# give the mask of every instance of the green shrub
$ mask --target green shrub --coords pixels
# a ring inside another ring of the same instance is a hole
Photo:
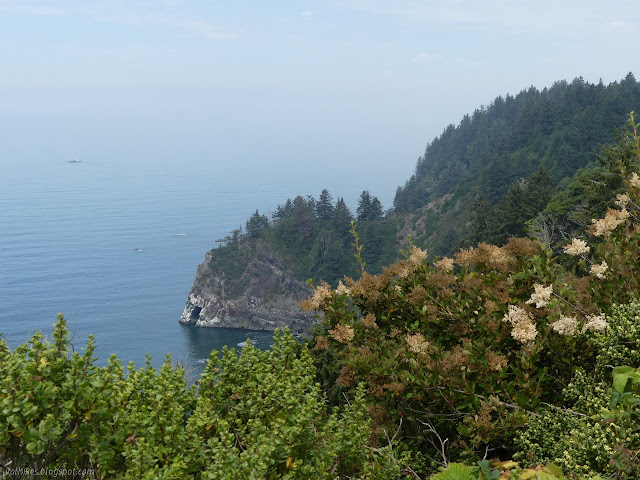
[[[391,445],[381,448],[368,448],[369,418],[365,409],[363,389],[358,389],[344,408],[329,411],[319,386],[314,383],[315,371],[310,355],[288,332],[276,333],[273,348],[263,352],[248,344],[238,356],[234,350],[225,350],[221,357],[214,351],[198,386],[188,387],[182,367],[172,365],[169,356],[159,372],[148,364],[138,371],[129,365],[126,375],[119,361],[113,356],[106,367],[95,366],[93,338],[89,340],[84,354],[71,353],[66,323],[60,315],[53,332],[53,342],[46,342],[38,332],[30,342],[11,351],[4,341],[0,345],[0,476],[22,478],[24,469],[34,469],[39,472],[88,469],[99,478],[233,479],[240,478],[273,479],[344,478],[391,479],[400,477],[404,460],[391,450]]]

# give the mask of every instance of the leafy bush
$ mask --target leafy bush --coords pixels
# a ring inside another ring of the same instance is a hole
[[[640,137],[632,114],[620,148],[608,149],[609,167],[617,172],[626,188],[603,218],[593,220],[588,232],[590,241],[576,238],[564,246],[565,255],[558,257],[548,247],[533,240],[512,238],[502,247],[482,243],[448,258],[426,262],[426,253],[413,245],[405,253],[405,259],[374,276],[364,271],[359,279],[348,278],[334,291],[322,283],[303,307],[322,310],[324,330],[316,333],[311,345],[318,364],[331,361],[333,366],[323,365],[320,381],[331,392],[348,391],[364,383],[373,420],[374,440],[384,443],[389,431],[397,431],[397,439],[414,452],[422,452],[446,465],[450,461],[476,461],[491,455],[507,458],[514,454],[526,464],[554,460],[573,474],[599,472],[620,475],[627,471],[634,472],[636,442],[628,430],[607,426],[600,412],[608,404],[611,367],[638,360],[637,335],[639,316],[633,300],[640,292],[640,176]],[[616,448],[627,448],[621,461],[616,460]],[[329,398],[339,404],[338,395]]]
[[[11,351],[4,341],[0,346],[0,477],[21,478],[31,471],[44,472],[90,472],[100,478],[196,478],[201,479],[270,478],[356,478],[379,479],[399,478],[403,468],[401,456],[395,456],[390,447],[367,448],[369,421],[364,404],[364,390],[357,390],[347,406],[329,411],[318,385],[314,383],[315,370],[308,352],[287,332],[276,334],[272,350],[263,352],[248,344],[239,356],[232,350],[225,350],[221,357],[214,351],[198,386],[188,387],[182,367],[172,365],[169,356],[159,372],[148,364],[138,371],[129,365],[126,375],[119,361],[113,356],[106,367],[95,366],[93,338],[89,340],[84,355],[71,352],[66,324],[61,315],[54,328],[52,342],[46,342],[38,332],[28,344]]]

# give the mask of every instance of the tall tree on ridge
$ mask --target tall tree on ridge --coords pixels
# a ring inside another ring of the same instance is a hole
[[[318,219],[323,220],[330,220],[333,218],[335,209],[332,203],[332,198],[330,194],[327,189],[323,189],[321,193],[318,201],[316,204],[316,214]]]

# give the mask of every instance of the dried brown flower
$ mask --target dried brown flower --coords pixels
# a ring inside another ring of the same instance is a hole
[[[337,324],[335,328],[329,331],[330,336],[340,343],[349,343],[353,339],[355,334],[353,329],[351,326],[343,324]]]
[[[414,353],[419,354],[424,354],[428,353],[429,346],[429,342],[425,340],[422,334],[418,333],[406,336],[406,340],[409,350]]]
[[[361,318],[362,323],[368,328],[373,328],[377,330],[378,326],[376,322],[376,318],[374,314],[370,313],[365,316]]]
[[[506,244],[501,248],[518,258],[526,258],[534,256],[539,252],[541,245],[540,241],[519,237],[510,237],[507,244]]]
[[[337,379],[336,380],[336,384],[346,387],[351,387],[355,385],[356,376],[349,366],[343,366]]]
[[[328,338],[325,336],[317,336],[316,339],[316,343],[313,349],[313,350],[320,351],[328,349],[330,345]]]
[[[432,272],[427,275],[426,280],[427,284],[434,287],[441,289],[447,288],[457,280],[455,275],[439,272]]]
[[[409,296],[410,302],[415,305],[419,305],[423,304],[427,296],[427,292],[425,288],[421,285],[416,285],[412,290]]]
[[[463,266],[468,267],[482,263],[493,269],[500,271],[507,271],[514,262],[515,258],[507,248],[501,248],[491,244],[481,243],[476,248],[472,247],[467,250],[461,250],[456,256],[456,262]]]
[[[489,349],[486,353],[487,364],[489,369],[493,371],[500,371],[507,367],[507,360],[506,356],[496,353],[490,350]]]
[[[315,288],[313,297],[301,302],[300,305],[303,310],[319,310],[324,301],[325,300],[332,297],[332,289],[326,282],[322,282],[320,285]]]
[[[440,361],[440,366],[445,372],[449,372],[454,370],[458,370],[467,364],[467,357],[464,353],[464,349],[460,346],[456,346],[453,350],[444,353],[442,358]]]
[[[384,277],[376,275],[374,276],[366,272],[356,281],[348,277],[344,278],[350,291],[350,295],[355,298],[360,297],[373,301],[377,300],[380,295],[380,291],[386,283]]]
[[[408,260],[412,265],[416,265],[422,263],[425,258],[427,254],[427,252],[422,250],[416,246],[412,245]]]

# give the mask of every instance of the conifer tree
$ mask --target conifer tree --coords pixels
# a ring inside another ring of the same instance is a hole
[[[371,195],[367,189],[361,193],[357,209],[357,217],[358,221],[362,221],[379,220],[383,218],[383,211],[381,203],[376,197]]]
[[[318,219],[323,220],[332,220],[334,213],[334,207],[332,203],[332,198],[330,194],[327,189],[323,189],[321,193],[318,201],[316,204],[316,215]]]
[[[261,231],[269,226],[268,218],[264,215],[259,214],[258,209],[252,215],[246,222],[246,232],[249,237],[252,238],[259,236]]]

